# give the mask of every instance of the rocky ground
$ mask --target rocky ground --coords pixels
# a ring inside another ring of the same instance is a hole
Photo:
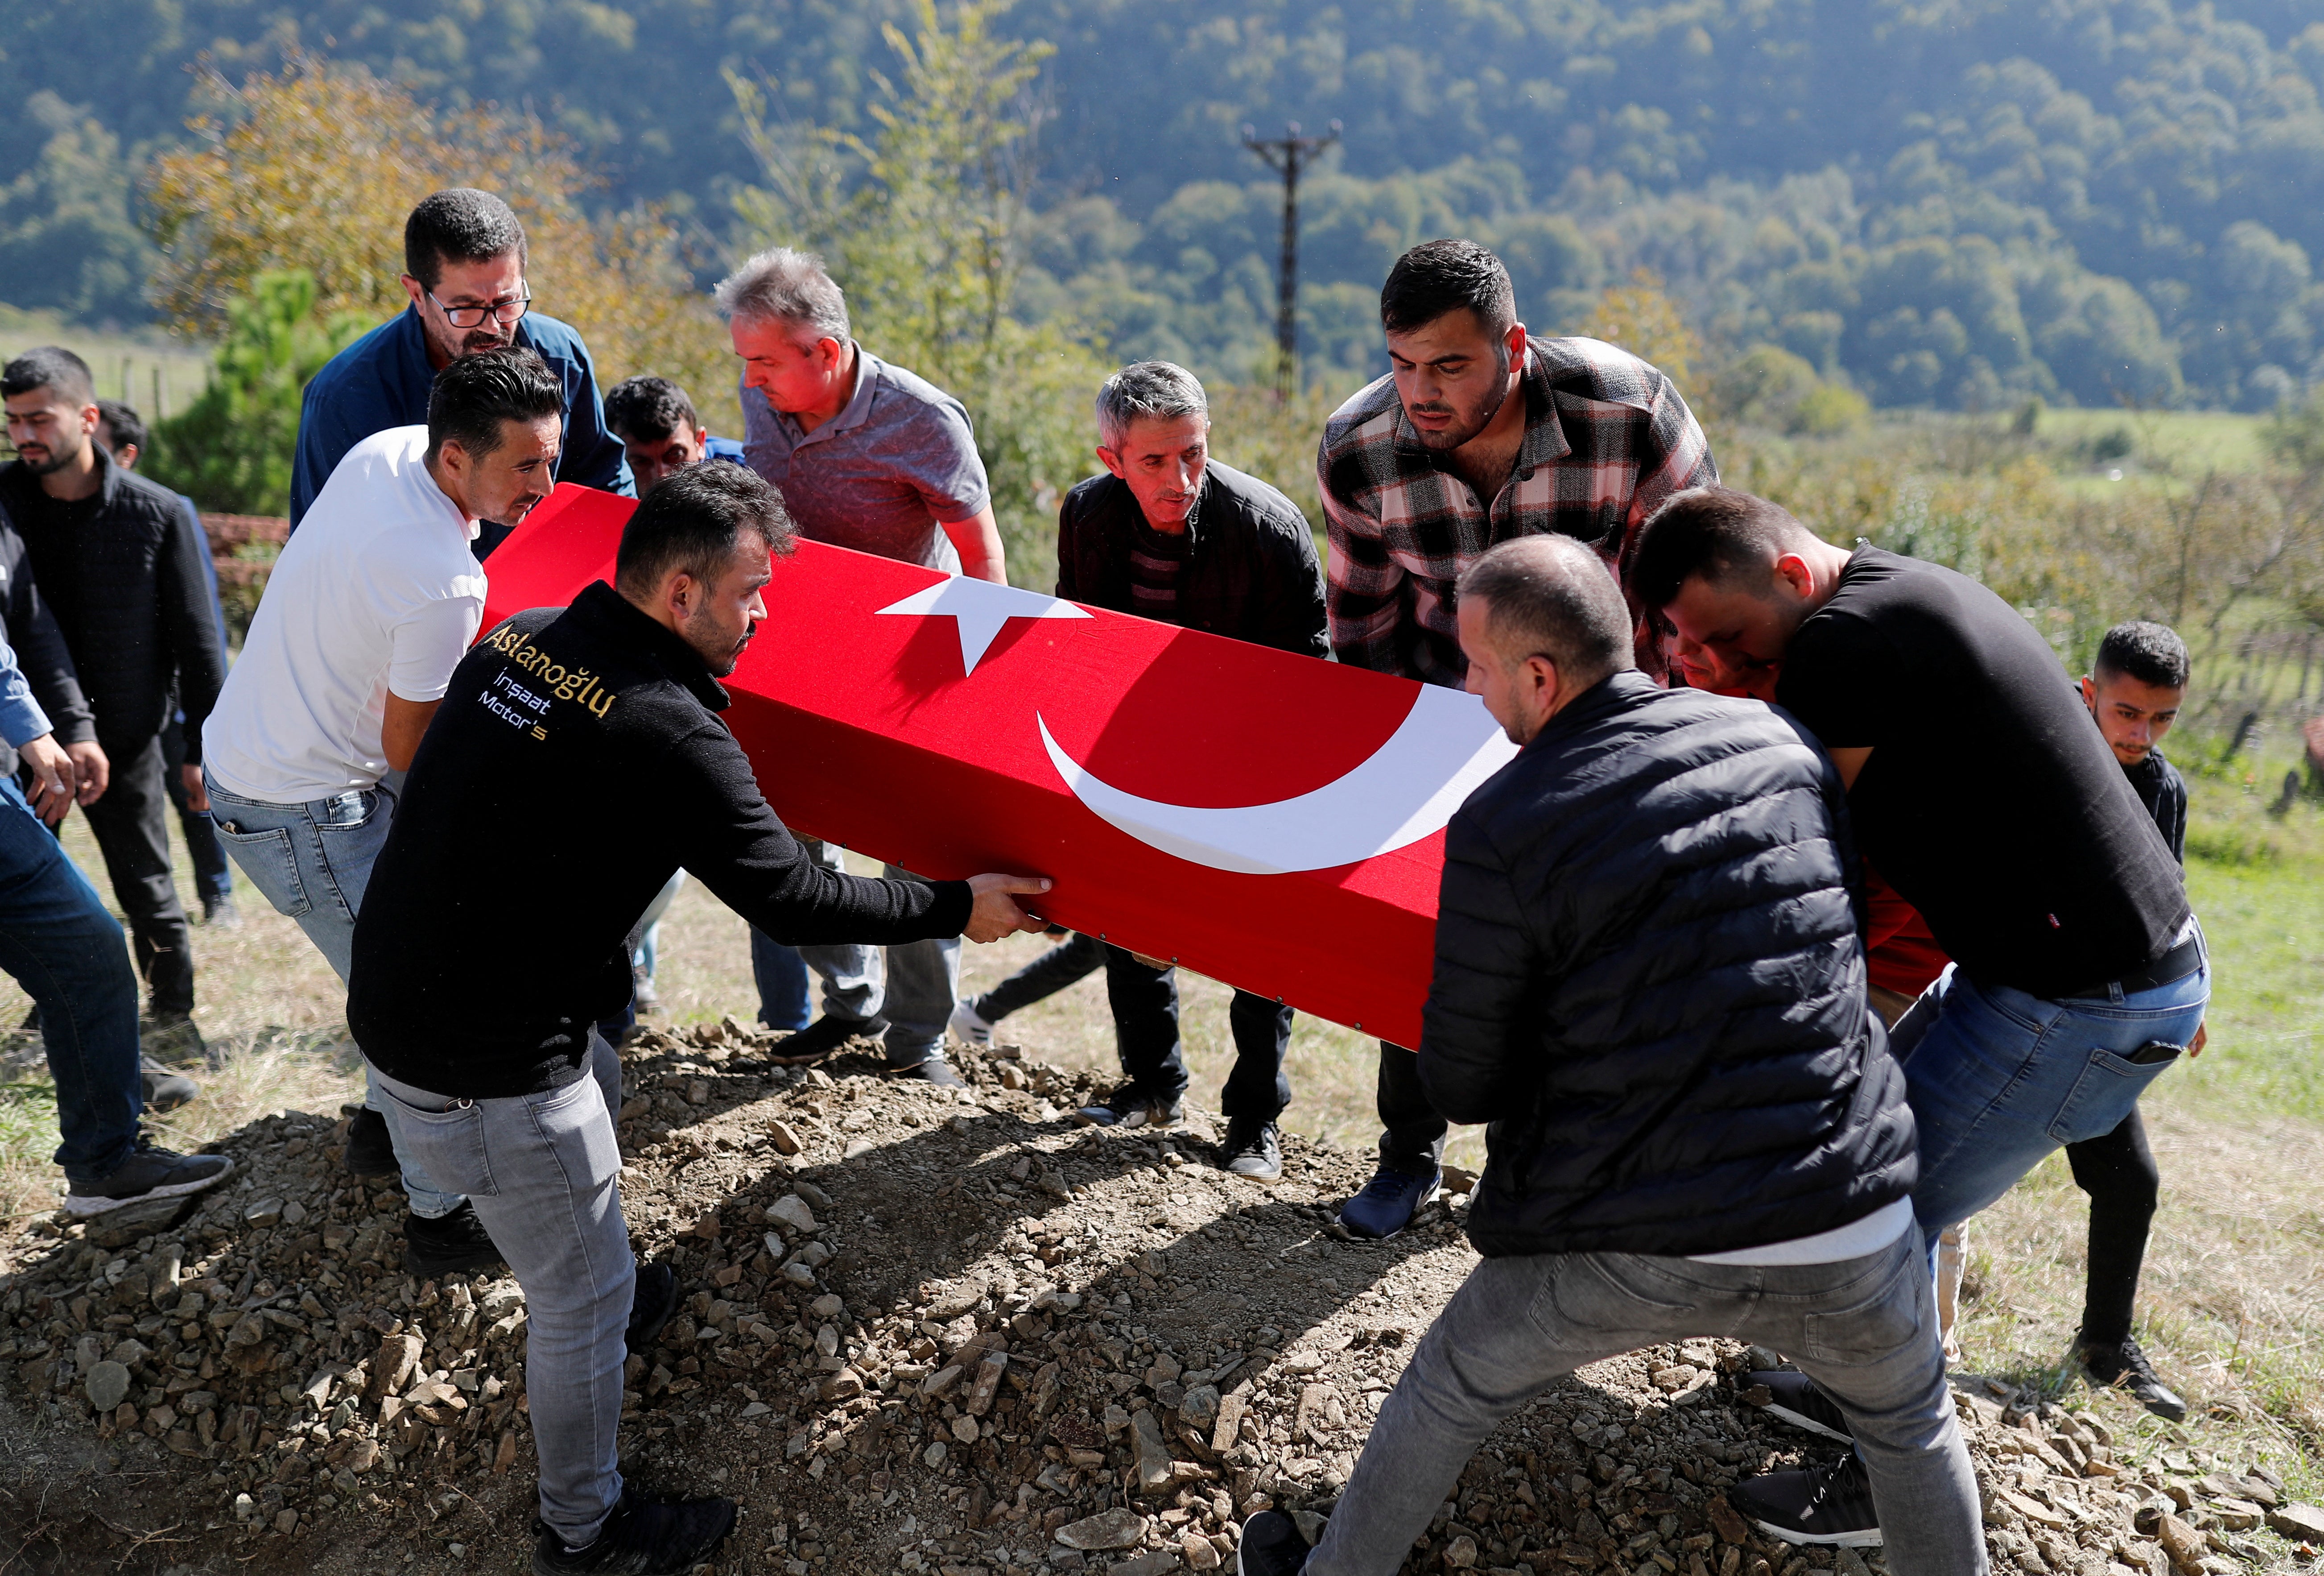
[[[1456,1194],[1389,1244],[1344,1241],[1331,1228],[1336,1202],[1369,1174],[1369,1158],[1290,1139],[1281,1182],[1254,1185],[1208,1168],[1204,1123],[1160,1136],[1081,1130],[1063,1116],[1092,1086],[1052,1069],[967,1053],[964,1092],[881,1082],[867,1058],[806,1072],[768,1066],[765,1038],[731,1020],[632,1045],[622,1117],[624,1195],[639,1254],[675,1266],[686,1303],[655,1349],[631,1359],[627,1470],[645,1486],[731,1493],[745,1513],[715,1569],[723,1575],[1149,1576],[1231,1563],[1238,1521],[1264,1505],[1326,1515],[1413,1343],[1471,1265]],[[358,1185],[337,1164],[342,1117],[287,1113],[226,1141],[239,1175],[189,1212],[82,1226],[37,1219],[13,1244],[0,1308],[0,1571],[509,1571],[524,1568],[533,1481],[522,1374],[524,1298],[505,1275],[419,1284],[401,1272],[401,1194]],[[1593,1366],[1511,1419],[1477,1456],[1406,1569],[1522,1576],[1604,1571],[1633,1576],[1783,1576],[1881,1569],[1880,1556],[1794,1550],[1752,1533],[1722,1495],[1737,1479],[1825,1449],[1766,1421],[1735,1382],[1773,1354],[1700,1340]],[[2132,1451],[2108,1430],[2134,1414],[2119,1401],[2069,1411],[2004,1383],[1966,1377],[1957,1390],[1984,1488],[1994,1565],[2009,1572],[2188,1576],[2313,1557],[2324,1513],[2279,1502],[2280,1482],[2196,1447]]]

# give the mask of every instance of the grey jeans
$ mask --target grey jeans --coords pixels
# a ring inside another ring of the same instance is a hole
[[[1386,1404],[1305,1571],[1307,1576],[1392,1576],[1455,1485],[1469,1458],[1498,1424],[1555,1380],[1589,1363],[1664,1341],[1710,1335],[1755,1342],[1789,1353],[1849,1415],[1870,1479],[1895,1576],[1960,1576],[1987,1571],[1978,1493],[1947,1387],[1921,1234],[1909,1230],[1881,1253],[1830,1265],[1783,1267],[1721,1265],[1614,1253],[1488,1258],[1473,1271],[1429,1330]]]
[[[945,1030],[957,998],[960,941],[957,937],[894,945],[883,949],[856,944],[799,947],[799,957],[824,980],[823,1006],[825,1015],[855,1021],[884,1016],[889,1025],[884,1043],[890,1066],[908,1067],[941,1053]],[[829,870],[843,869],[841,850],[835,845],[801,838],[803,848]],[[882,872],[888,878],[918,879],[911,873],[891,863]]]
[[[464,1190],[526,1295],[528,1312],[526,1386],[539,1461],[540,1518],[571,1547],[592,1542],[622,1495],[616,1438],[622,1409],[626,1327],[633,1302],[636,1267],[618,1192],[619,1155],[612,1112],[619,1108],[621,1068],[617,1053],[592,1031],[590,1073],[553,1090],[507,1099],[453,1099],[375,1072],[376,1085],[401,1119],[402,1130],[432,1173]]]
[[[278,913],[293,919],[345,984],[350,975],[354,929],[371,872],[388,838],[403,774],[392,774],[371,790],[350,791],[327,800],[288,804],[248,800],[211,783],[212,816],[226,854]],[[460,1207],[461,1196],[435,1188],[423,1165],[414,1163],[392,1108],[381,1101],[366,1064],[365,1105],[386,1121],[410,1209],[423,1219],[439,1219]]]

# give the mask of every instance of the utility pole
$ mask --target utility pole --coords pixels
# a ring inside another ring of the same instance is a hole
[[[1342,122],[1334,118],[1323,136],[1302,136],[1298,122],[1287,122],[1284,138],[1258,139],[1254,126],[1247,122],[1241,128],[1245,146],[1283,175],[1284,187],[1282,242],[1278,296],[1277,391],[1279,402],[1287,402],[1296,388],[1296,317],[1297,186],[1302,171],[1341,137]]]

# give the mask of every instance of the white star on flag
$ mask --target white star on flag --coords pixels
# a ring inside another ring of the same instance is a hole
[[[879,610],[877,614],[954,617],[965,675],[972,672],[1010,617],[1084,619],[1092,615],[1073,603],[1047,595],[957,574]]]

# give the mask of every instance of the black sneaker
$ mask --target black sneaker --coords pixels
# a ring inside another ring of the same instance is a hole
[[[894,1081],[918,1081],[940,1088],[955,1089],[967,1087],[966,1082],[941,1055],[931,1055],[918,1061],[902,1065],[889,1065],[885,1075]]]
[[[243,922],[237,908],[230,895],[204,899],[204,924],[212,928],[227,930],[239,929]]]
[[[1281,1179],[1280,1132],[1275,1120],[1237,1117],[1230,1121],[1226,1136],[1215,1153],[1214,1164],[1224,1172],[1252,1180],[1272,1182]]]
[[[675,1272],[668,1264],[641,1264],[637,1268],[632,1309],[625,1332],[625,1349],[633,1354],[650,1346],[673,1316],[678,1302]]]
[[[1291,1516],[1280,1511],[1269,1510],[1256,1514],[1244,1524],[1237,1551],[1238,1576],[1293,1576],[1303,1568],[1312,1551]]]
[[[809,1064],[821,1061],[855,1038],[877,1038],[886,1033],[887,1022],[881,1018],[859,1019],[841,1017],[826,1013],[808,1026],[776,1042],[766,1059],[778,1065]]]
[[[1077,1108],[1073,1119],[1084,1126],[1132,1129],[1143,1126],[1167,1127],[1177,1126],[1183,1119],[1183,1096],[1156,1097],[1142,1090],[1133,1082],[1124,1082],[1102,1099]]]
[[[403,1226],[407,1246],[406,1266],[408,1273],[422,1280],[438,1278],[448,1274],[474,1271],[503,1265],[504,1259],[470,1203],[464,1200],[458,1207],[441,1218],[429,1219],[408,1213]]]
[[[141,1135],[128,1159],[106,1178],[94,1183],[72,1183],[63,1208],[69,1216],[85,1218],[147,1201],[186,1196],[206,1191],[228,1178],[235,1168],[228,1156],[213,1154],[184,1155],[154,1145],[150,1135]]]
[[[1789,1371],[1756,1371],[1748,1375],[1740,1387],[1747,1392],[1757,1386],[1768,1389],[1772,1398],[1760,1405],[1771,1414],[1797,1428],[1843,1443],[1853,1443],[1852,1427],[1842,1411],[1804,1374]]]
[[[1342,1228],[1357,1238],[1385,1240],[1405,1230],[1419,1210],[1435,1198],[1442,1187],[1442,1169],[1434,1166],[1425,1174],[1415,1175],[1382,1163],[1365,1187],[1342,1205],[1337,1219]]]
[[[2126,1337],[2117,1344],[2088,1344],[2077,1338],[2075,1357],[2084,1377],[2095,1388],[2122,1388],[2148,1411],[2174,1423],[2183,1420],[2188,1410],[2185,1402],[2161,1381],[2134,1338]]]
[[[355,1175],[365,1177],[397,1174],[401,1171],[383,1115],[368,1108],[358,1108],[351,1118],[344,1156],[345,1167]]]
[[[1860,1548],[1882,1546],[1883,1541],[1866,1471],[1859,1458],[1852,1453],[1833,1463],[1771,1473],[1748,1479],[1728,1491],[1732,1506],[1770,1534],[1793,1544]]]
[[[567,1550],[558,1534],[536,1523],[538,1534],[530,1568],[535,1576],[677,1576],[705,1562],[733,1527],[737,1513],[734,1502],[725,1497],[664,1498],[625,1488],[621,1503],[609,1516],[595,1542],[578,1550]]]
[[[199,1096],[199,1085],[190,1078],[163,1066],[150,1058],[141,1055],[141,1081],[143,1105],[147,1110],[165,1112],[185,1106]]]

